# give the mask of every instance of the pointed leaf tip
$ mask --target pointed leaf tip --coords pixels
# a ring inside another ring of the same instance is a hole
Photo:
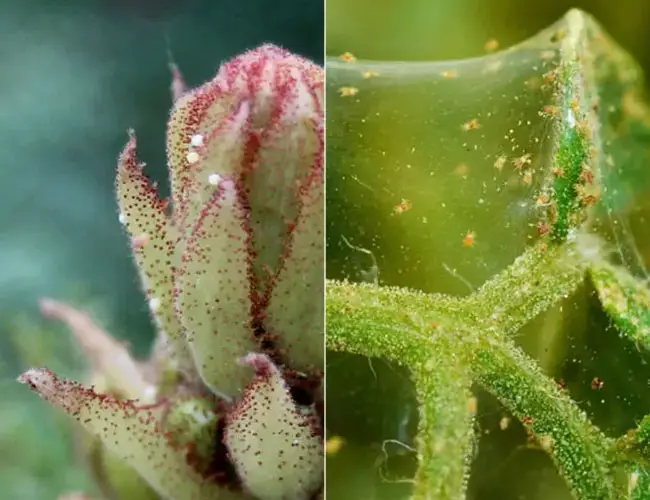
[[[324,445],[315,423],[315,413],[311,407],[297,407],[279,370],[265,354],[251,353],[242,358],[240,362],[253,368],[257,374],[254,381],[248,386],[244,395],[227,419],[224,440],[240,477],[248,491],[258,498],[265,500],[305,500],[312,497],[323,483]]]
[[[124,345],[111,336],[96,324],[92,320],[88,315],[64,303],[48,298],[42,298],[39,303],[42,314],[46,317],[65,323],[72,333],[77,343],[81,348],[86,358],[97,373],[106,378],[111,391],[128,399],[144,399],[151,389],[151,385],[146,381],[143,373]]]
[[[178,319],[175,315],[172,296],[173,288],[172,269],[178,258],[176,247],[178,236],[166,213],[167,202],[160,199],[155,187],[144,172],[142,163],[137,160],[135,135],[131,135],[120,157],[116,181],[116,189],[121,221],[127,230],[143,286],[147,297],[151,312],[160,330],[164,331],[173,344],[175,354],[184,372],[189,370],[186,366],[191,356],[183,337]]]
[[[225,490],[203,478],[186,462],[186,449],[172,447],[164,430],[162,418],[165,406],[160,405],[139,406],[130,401],[119,401],[111,397],[97,393],[92,389],[73,381],[59,378],[48,369],[29,369],[17,379],[26,384],[52,405],[61,409],[84,427],[87,432],[99,438],[108,451],[113,453],[138,472],[164,499],[171,500],[183,499],[202,500],[228,500],[240,498],[238,494]]]

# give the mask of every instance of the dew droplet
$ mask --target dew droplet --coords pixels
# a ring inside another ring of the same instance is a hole
[[[194,164],[198,162],[200,158],[199,154],[194,151],[192,151],[188,153],[187,152],[186,159],[189,164]]]
[[[567,117],[567,121],[570,128],[574,128],[576,125],[576,120],[573,112],[570,108],[568,111]]]
[[[192,147],[199,147],[203,146],[204,142],[204,136],[200,134],[196,134],[191,137],[191,138],[190,142]]]
[[[160,307],[161,303],[160,299],[156,297],[152,297],[149,301],[149,305],[150,309],[153,313],[156,313]]]
[[[220,183],[222,179],[220,175],[216,173],[214,173],[209,175],[208,180],[209,184],[216,186]]]

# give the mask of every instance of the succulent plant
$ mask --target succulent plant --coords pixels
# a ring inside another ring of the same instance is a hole
[[[136,362],[125,347],[92,322],[88,315],[49,298],[40,304],[45,315],[67,322],[92,365],[91,386],[60,378],[47,369],[30,369],[18,378],[46,400],[75,418],[87,432],[84,448],[105,498],[226,499],[247,498],[300,500],[318,496],[323,484],[323,407],[322,382],[324,369],[323,116],[323,69],[305,59],[269,44],[225,62],[213,80],[188,92],[176,67],[172,86],[175,102],[169,121],[167,143],[172,199],[161,200],[136,157],[136,140],[133,132],[119,159],[116,187],[121,221],[129,237],[158,336],[150,360]]]

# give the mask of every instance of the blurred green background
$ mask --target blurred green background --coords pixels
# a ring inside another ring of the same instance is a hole
[[[485,42],[495,38],[503,48],[526,39],[558,20],[571,8],[580,8],[594,15],[613,37],[637,58],[645,68],[650,68],[650,3],[645,0],[622,0],[615,2],[607,0],[549,0],[542,2],[529,2],[513,0],[458,0],[454,1],[436,0],[327,0],[327,54],[335,56],[348,51],[363,59],[376,60],[428,60],[451,59],[482,55]]]
[[[53,500],[62,492],[84,488],[86,475],[71,466],[72,448],[61,432],[60,419],[23,386],[14,383],[15,377],[30,364],[44,365],[70,376],[80,376],[83,366],[64,329],[40,320],[35,301],[43,295],[64,299],[92,311],[101,325],[130,343],[139,355],[146,354],[153,333],[124,235],[118,222],[113,183],[117,156],[127,140],[127,128],[137,129],[140,157],[167,196],[164,134],[170,105],[168,50],[180,67],[188,84],[194,87],[213,77],[221,61],[264,42],[274,43],[323,63],[323,4],[316,0],[77,0],[0,0],[0,356],[0,500]]]
[[[550,30],[527,48],[503,57],[503,65],[497,69],[500,56],[409,69],[400,65],[377,67],[378,75],[364,75],[354,64],[336,63],[328,74],[327,145],[327,276],[372,282],[464,296],[514,259],[537,233],[534,197],[541,187],[539,172],[546,171],[552,142],[551,128],[537,113],[552,100],[536,83],[553,66],[554,52],[546,60],[541,54],[546,49],[555,49]],[[615,41],[636,58],[650,75],[650,2],[639,0],[569,2],[556,0],[537,2],[460,0],[453,2],[417,0],[394,1],[328,0],[326,53],[333,58],[347,52],[365,61],[441,61],[486,56],[485,42],[496,39],[501,50],[533,38],[575,6],[591,13]],[[328,495],[337,499],[407,499],[416,459],[411,449],[418,410],[407,372],[383,360],[328,352],[327,373],[328,433],[343,436],[346,443],[328,463]],[[516,337],[520,345],[538,360],[548,375],[564,380],[572,396],[606,434],[618,437],[650,410],[650,359],[612,331],[589,284],[532,322]],[[572,498],[544,451],[527,446],[525,430],[513,420],[501,431],[502,418],[510,418],[498,402],[476,387],[479,399],[478,430],[480,438],[474,457],[468,498],[475,500],[562,500]],[[622,173],[610,191],[631,194],[620,218],[604,220],[602,225],[619,225],[628,242],[608,240],[621,255],[629,243],[646,256],[650,221],[646,204],[650,165],[632,165],[650,153],[650,128],[626,134],[615,156]],[[532,169],[537,172],[528,186],[514,171],[512,159],[531,152]],[[464,132],[460,126],[479,115],[480,130]],[[476,230],[476,247],[463,246],[463,234]],[[342,238],[373,252],[380,273],[367,253],[353,249]],[[603,391],[590,389],[594,375],[607,380]],[[505,153],[509,159],[504,171],[494,169],[497,158]],[[624,90],[616,76],[612,78],[612,94]],[[601,105],[620,108],[621,102],[613,98]],[[636,187],[634,193],[625,193],[624,184]],[[443,70],[459,74],[458,78],[443,76]]]

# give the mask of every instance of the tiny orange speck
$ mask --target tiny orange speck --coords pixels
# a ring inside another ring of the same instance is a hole
[[[502,170],[507,160],[507,156],[503,155],[501,155],[496,158],[494,165],[494,169],[495,168],[500,171]]]
[[[474,130],[480,128],[480,124],[477,118],[475,118],[467,122],[462,125],[462,129],[465,131]]]
[[[499,47],[499,42],[495,39],[491,39],[486,42],[484,46],[484,50],[489,53],[495,52]]]
[[[406,199],[402,199],[402,201],[393,208],[393,212],[398,215],[403,213],[411,209],[412,207],[412,203],[411,201]]]
[[[604,386],[604,382],[598,377],[594,377],[591,383],[591,386],[592,390],[601,390]]]
[[[470,231],[464,236],[463,241],[463,245],[466,247],[472,247],[475,245],[476,237],[475,233]]]
[[[453,70],[446,70],[441,73],[441,75],[445,78],[454,78],[458,77],[458,73],[456,70],[452,69]]]
[[[357,58],[351,53],[349,52],[345,52],[339,56],[339,59],[344,62],[348,63],[352,63],[356,62]]]

